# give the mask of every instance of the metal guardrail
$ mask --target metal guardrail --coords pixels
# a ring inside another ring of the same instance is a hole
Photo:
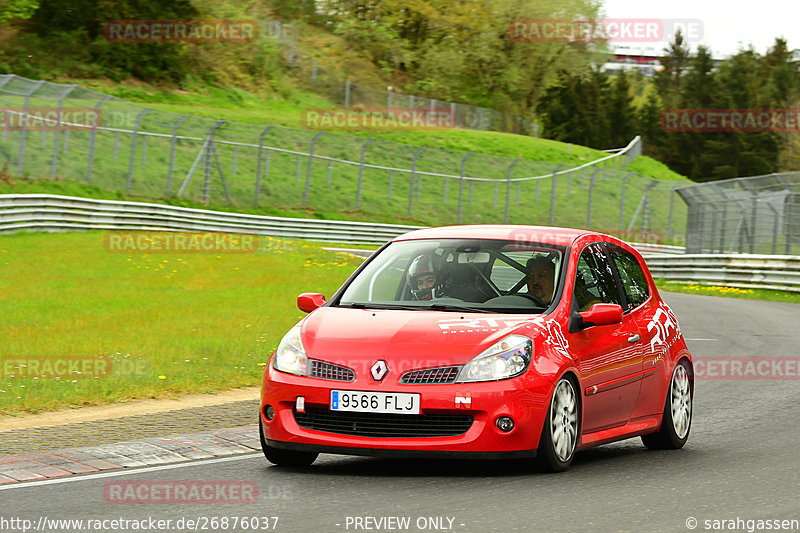
[[[224,212],[148,203],[94,199],[44,194],[22,194],[18,195],[0,195],[0,233],[24,230],[45,231],[68,231],[97,229],[112,230],[249,233],[288,238],[297,238],[336,243],[365,244],[382,244],[398,235],[421,228],[417,226],[347,221],[288,218]],[[662,278],[673,281],[711,283],[735,287],[776,289],[800,292],[800,256],[683,254],[681,247],[643,243],[632,243],[643,253],[654,278]]]
[[[111,230],[251,233],[272,236],[357,244],[382,244],[396,236],[420,228],[415,226],[346,221],[339,221],[275,217],[214,211],[148,203],[92,199],[44,194],[24,194],[20,195],[0,195],[0,233],[23,230],[50,231],[68,231],[98,229]]]
[[[786,290],[800,293],[800,256],[786,256],[747,254],[726,254],[722,255],[708,254],[656,255],[646,254],[645,260],[654,278],[661,278],[672,281],[720,285],[741,288],[752,288]]]

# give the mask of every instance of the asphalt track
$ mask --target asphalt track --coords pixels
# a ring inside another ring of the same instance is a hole
[[[800,520],[800,413],[800,380],[697,379],[692,432],[686,447],[678,451],[647,451],[637,439],[580,452],[567,473],[546,475],[524,471],[517,462],[403,461],[323,455],[309,469],[270,468],[260,454],[134,470],[96,474],[0,487],[0,517],[30,519],[35,526],[40,519],[164,519],[197,518],[258,516],[279,517],[275,530],[288,532],[401,531],[691,531],[741,531],[778,530],[779,520]],[[665,297],[675,311],[696,361],[745,356],[774,357],[800,361],[800,305],[674,294]],[[258,501],[250,504],[109,504],[103,490],[110,481],[214,480],[249,481],[258,483]],[[267,530],[227,526],[229,531],[273,531],[272,519]],[[22,531],[18,526],[0,521],[0,531]],[[408,518],[408,528],[403,522],[385,521],[390,517]],[[205,531],[226,531],[220,524],[214,529],[208,521]]]

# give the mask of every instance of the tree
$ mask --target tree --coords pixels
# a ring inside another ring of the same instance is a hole
[[[5,0],[0,2],[0,23],[4,23],[13,20],[18,20],[20,21],[29,19],[35,12],[39,5],[39,0]]]
[[[627,74],[622,71],[613,76],[613,81],[604,99],[603,106],[605,110],[608,127],[607,138],[607,147],[623,147],[636,135],[636,122],[635,111],[632,106],[632,98],[630,94],[630,87]]]

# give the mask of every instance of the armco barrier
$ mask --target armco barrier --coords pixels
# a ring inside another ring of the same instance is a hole
[[[756,288],[786,290],[800,293],[800,256],[784,256],[745,254],[729,254],[721,255],[707,254],[657,255],[646,254],[645,259],[654,278],[661,278],[671,281],[675,281],[722,285],[743,288]]]
[[[19,195],[0,195],[0,233],[23,230],[46,231],[68,231],[92,229],[247,233],[339,243],[364,244],[381,244],[401,234],[420,228],[419,226],[276,217],[224,212],[138,202],[103,200],[44,194],[23,194]],[[643,253],[654,278],[688,282],[709,283],[739,287],[753,287],[800,291],[800,256],[681,254],[681,247],[643,243],[632,243]]]
[[[215,211],[147,203],[102,200],[44,194],[25,194],[21,195],[0,195],[0,233],[19,230],[60,231],[88,230],[92,229],[162,231],[251,233],[282,237],[357,244],[382,244],[398,235],[420,228],[413,226],[345,221],[287,218]]]

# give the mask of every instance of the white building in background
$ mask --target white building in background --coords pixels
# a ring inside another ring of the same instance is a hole
[[[637,46],[617,45],[612,47],[611,51],[613,55],[609,59],[601,68],[601,72],[605,72],[611,74],[615,74],[621,71],[629,72],[634,71],[638,71],[642,76],[652,77],[657,72],[663,68],[660,62],[660,57],[663,53],[663,47],[647,46]]]

